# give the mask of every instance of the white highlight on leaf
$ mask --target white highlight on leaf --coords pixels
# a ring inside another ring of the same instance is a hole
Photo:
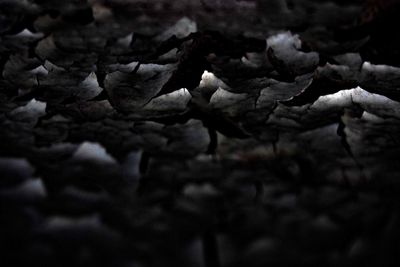
[[[165,111],[182,110],[186,109],[187,105],[191,99],[192,98],[190,93],[189,92],[186,88],[182,88],[182,89],[172,92],[168,94],[162,95],[158,97],[151,100],[144,108],[146,110],[161,111]]]
[[[133,72],[139,63],[140,62],[134,61],[133,62],[126,64],[122,64],[116,63],[118,64],[112,64],[108,66],[109,70],[110,73],[116,71],[124,72],[125,73],[129,73]],[[143,70],[143,65],[141,67]]]
[[[128,47],[129,47],[132,41],[134,34],[135,33],[131,33],[126,36],[118,39],[117,43],[123,46]]]
[[[248,98],[248,95],[244,93],[240,94],[236,93],[232,93],[223,89],[219,87],[215,93],[211,96],[210,102],[211,106],[215,108],[222,108],[232,106],[239,103],[239,102],[243,101]]]
[[[81,85],[86,86],[94,87],[98,87],[99,85],[98,83],[96,74],[93,72],[91,72],[81,83]]]
[[[37,101],[36,99],[32,99],[32,100],[25,105],[26,106],[19,107],[10,112],[10,116],[14,117],[15,118],[19,121],[21,121],[29,123],[33,125],[36,124],[38,118],[46,114],[46,108],[47,104],[45,102]]]
[[[215,84],[216,80],[216,78],[214,74],[210,72],[206,71],[204,71],[202,75],[200,83],[200,87],[208,86],[213,85]]]
[[[400,118],[400,103],[381,95],[370,93],[366,91],[359,87],[355,88],[352,96],[354,102],[360,104],[362,108],[369,112],[379,116],[391,116],[395,117]]]
[[[304,53],[306,52],[299,51],[301,48],[301,41],[298,35],[294,35],[290,32],[284,32],[272,36],[267,39],[267,43],[268,47],[273,49],[274,55],[281,61],[289,68],[293,71],[300,74],[304,74],[310,72],[318,66],[319,61],[319,57],[318,53],[314,52]]]
[[[386,65],[376,65],[372,64],[369,62],[364,62],[362,66],[362,69],[367,71],[380,72],[382,73],[395,72],[399,74],[400,74],[400,68],[395,67]]]
[[[41,101],[37,101],[36,99],[32,99],[25,107],[26,111],[31,111],[29,112],[35,113],[39,115],[43,115],[45,114],[45,110],[47,105],[46,103]]]
[[[400,68],[391,66],[383,65],[374,65],[368,62],[364,62],[361,69],[360,79],[359,80],[362,85],[377,88],[386,89],[390,88],[394,89],[400,87]]]
[[[15,37],[28,38],[41,38],[45,35],[42,33],[34,33],[29,30],[29,29],[25,29],[23,30],[17,34],[16,33]]]
[[[213,88],[217,89],[219,87],[224,88],[228,88],[228,87],[225,83],[215,76],[212,72],[204,71],[202,75],[201,80],[199,86],[201,88],[207,87],[208,88]]]
[[[87,142],[83,142],[78,148],[75,152],[73,156],[74,159],[84,161],[90,161],[115,164],[116,160],[106,152],[105,148],[101,146],[101,145],[97,143]]]
[[[78,95],[81,99],[86,100],[93,98],[96,96],[101,93],[102,89],[99,85],[96,74],[92,72],[79,84],[80,89],[77,95]]]
[[[384,122],[384,119],[380,117],[365,111],[364,111],[361,118],[366,121],[377,123],[382,122]]]
[[[22,193],[20,194],[25,194],[32,197],[44,198],[47,195],[45,187],[43,183],[42,179],[38,178],[36,179],[32,179],[28,180],[25,182],[19,187],[18,188],[18,192]]]
[[[273,48],[274,49],[283,48],[290,49],[300,49],[301,47],[301,40],[300,40],[298,35],[293,35],[289,32],[284,32],[276,35],[270,36],[267,40],[267,42],[268,46]]]
[[[45,60],[44,67],[48,72],[57,71],[65,71],[65,69],[56,65],[51,62],[47,60]]]
[[[342,90],[338,92],[333,94],[332,94],[319,97],[317,101],[313,104],[311,108],[317,110],[324,109],[332,107],[343,107],[348,106],[352,104],[351,99],[353,91],[354,90]]]
[[[174,35],[178,38],[182,38],[187,36],[191,33],[197,32],[197,26],[196,22],[193,21],[186,17],[182,18],[176,22],[176,24],[171,27],[160,35],[156,37],[156,40],[164,41]]]
[[[31,69],[31,73],[37,75],[41,75],[45,76],[50,72],[42,65],[41,65],[36,68],[32,70]]]
[[[33,200],[42,199],[46,197],[47,193],[44,185],[42,179],[38,178],[32,178],[25,181],[21,184],[15,187],[3,189],[0,189],[0,195],[7,197],[15,198],[15,197],[26,200]]]
[[[386,116],[400,118],[400,103],[392,100],[384,96],[377,94],[370,93],[360,87],[357,87],[352,89],[346,90],[342,90],[334,94],[327,95],[319,97],[317,101],[311,106],[312,109],[319,110],[323,110],[336,108],[350,107],[353,103],[358,104],[369,113],[379,116]]]
[[[112,9],[107,7],[104,5],[98,2],[91,0],[88,1],[91,2],[92,12],[93,10],[93,16],[95,20],[95,21],[104,22],[112,18],[113,14]]]
[[[351,69],[358,70],[362,64],[362,59],[359,53],[346,53],[344,54],[338,55],[334,57],[335,61],[336,61],[341,65],[345,65],[351,68]]]

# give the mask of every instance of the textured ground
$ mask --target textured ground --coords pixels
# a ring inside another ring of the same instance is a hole
[[[400,169],[398,156],[400,152],[400,37],[387,30],[397,22],[397,1],[369,1],[368,8],[360,1],[246,1],[192,0],[180,1],[108,0],[100,1],[0,0],[0,263],[4,267],[23,266],[192,266],[201,267],[228,266],[376,266],[397,265],[400,261]]]

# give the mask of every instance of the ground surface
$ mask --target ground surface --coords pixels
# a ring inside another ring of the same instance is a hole
[[[371,266],[396,265],[400,259],[399,159],[400,147],[400,60],[399,37],[387,30],[397,22],[397,1],[370,1],[367,7],[360,1],[216,1],[82,1],[10,1],[0,0],[0,177],[0,236],[1,266],[273,266],[307,265],[312,266]]]

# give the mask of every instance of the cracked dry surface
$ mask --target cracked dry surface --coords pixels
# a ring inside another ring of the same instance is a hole
[[[399,166],[400,138],[400,61],[395,61],[399,51],[394,50],[396,39],[388,43],[377,29],[386,22],[380,20],[368,29],[366,36],[357,36],[348,40],[335,39],[335,24],[344,37],[362,8],[361,1],[319,1],[198,1],[105,1],[65,1],[56,5],[50,1],[0,1],[0,47],[0,236],[1,266],[191,266],[201,267],[226,266],[369,266],[396,265],[400,260]]]

